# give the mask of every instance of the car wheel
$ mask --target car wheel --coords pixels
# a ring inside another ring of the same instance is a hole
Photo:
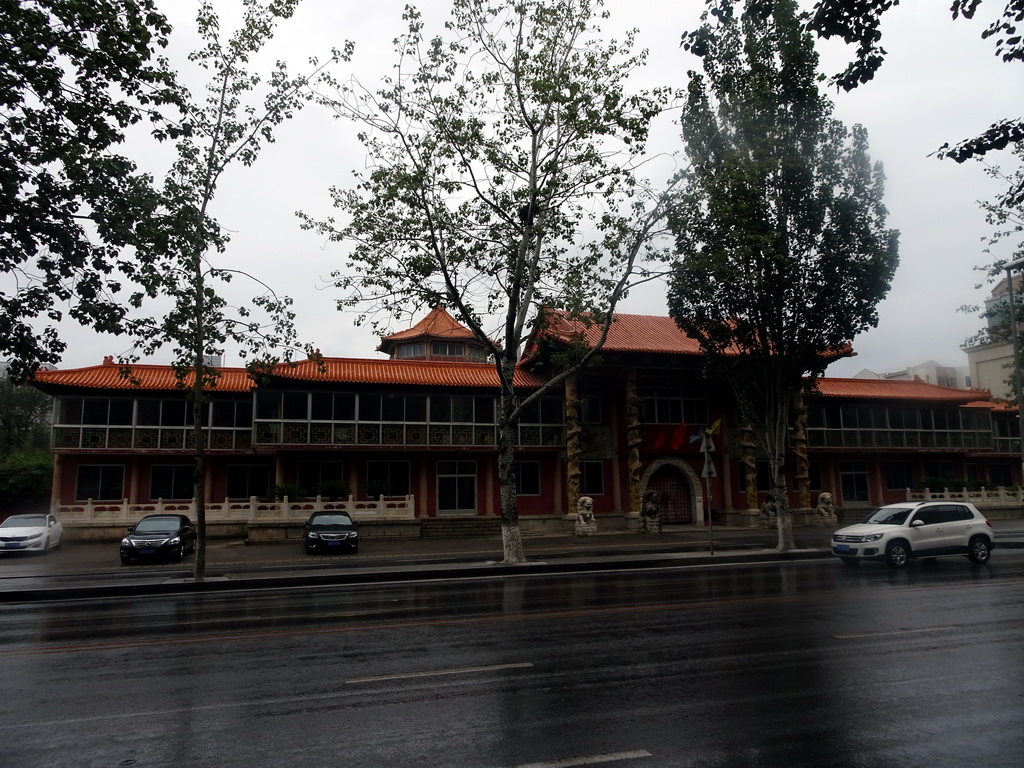
[[[56,543],[53,548],[57,550],[61,549],[62,545],[62,534],[58,539]]]
[[[905,541],[892,541],[886,548],[885,558],[888,565],[893,568],[905,568],[910,558],[910,547]]]
[[[45,541],[42,549],[41,554],[44,555],[48,554],[50,550],[50,540],[48,536]]]
[[[970,540],[968,557],[971,561],[977,564],[982,564],[988,561],[990,557],[991,548],[987,539],[981,536],[978,536]]]
[[[183,544],[176,554],[176,559],[179,563],[184,559],[185,555],[185,549]]]
[[[860,559],[856,557],[840,557],[843,563],[848,566],[858,566],[860,563]]]

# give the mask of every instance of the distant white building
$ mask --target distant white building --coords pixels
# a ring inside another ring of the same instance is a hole
[[[866,379],[903,380],[911,381],[916,380],[941,386],[965,389],[972,389],[974,379],[968,366],[944,366],[933,360],[897,371],[885,373],[878,373],[865,368],[853,378]]]
[[[1013,350],[1012,342],[1008,340],[995,343],[983,344],[964,348],[968,358],[971,379],[977,387],[988,390],[994,398],[1013,399],[1013,392],[1010,382],[1012,378]],[[1008,281],[1004,278],[995,285],[990,296],[985,301],[986,314],[991,315],[993,309],[1007,300],[1008,290]],[[1020,299],[1021,276],[1017,274],[1014,278],[1014,294],[1016,299]],[[998,317],[989,316],[987,321],[990,330],[1000,323]],[[1024,311],[1018,300],[1018,314]]]

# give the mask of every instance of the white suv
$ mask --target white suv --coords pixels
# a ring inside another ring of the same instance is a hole
[[[832,552],[848,564],[855,565],[864,560],[883,560],[893,568],[905,568],[910,558],[928,558],[945,555],[965,555],[972,561],[979,564],[987,562],[994,544],[994,537],[989,522],[972,504],[940,501],[936,502],[907,502],[882,506],[861,523],[840,529],[832,536]]]

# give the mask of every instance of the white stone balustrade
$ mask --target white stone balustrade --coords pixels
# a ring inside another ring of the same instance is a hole
[[[374,521],[414,520],[416,516],[414,495],[396,497],[381,497],[375,500],[357,500],[351,496],[346,500],[330,500],[320,497],[291,501],[287,496],[280,502],[261,501],[256,496],[244,501],[225,499],[223,503],[209,502],[205,505],[207,524],[242,523],[261,521],[303,522],[315,511],[338,511],[346,513],[355,520]],[[132,525],[145,515],[160,514],[186,514],[195,519],[195,504],[191,501],[167,502],[163,500],[132,504],[126,499],[120,502],[96,502],[91,500],[66,504],[54,499],[50,510],[66,525],[90,525],[95,524]]]

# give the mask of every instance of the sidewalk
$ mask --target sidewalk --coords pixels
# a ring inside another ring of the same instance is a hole
[[[0,556],[0,603],[124,595],[364,583],[435,578],[477,577],[526,573],[580,572],[625,568],[653,568],[692,564],[722,564],[746,561],[829,557],[832,528],[794,529],[795,550],[785,553],[776,552],[777,532],[769,530],[672,526],[660,534],[608,533],[590,537],[555,535],[523,537],[527,563],[517,566],[502,566],[501,540],[492,538],[394,540],[367,538],[361,542],[359,555],[306,556],[300,542],[247,546],[241,540],[213,540],[207,543],[207,579],[197,584],[192,578],[195,555],[190,555],[181,563],[161,563],[120,566],[115,542],[69,542],[61,549],[45,556],[20,553]],[[1000,548],[1024,547],[1024,520],[993,520],[997,556]]]

